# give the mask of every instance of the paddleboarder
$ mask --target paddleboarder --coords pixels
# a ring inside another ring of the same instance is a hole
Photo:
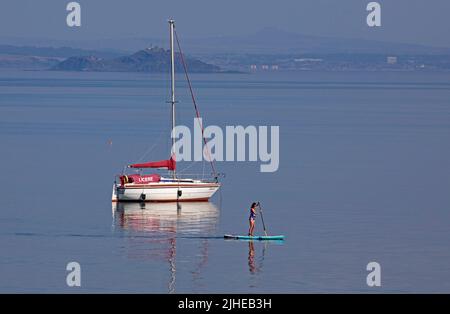
[[[249,228],[248,235],[239,235],[225,234],[224,237],[225,239],[246,240],[251,240],[249,241],[258,240],[262,240],[267,241],[271,240],[282,241],[285,239],[284,235],[268,235],[263,215],[263,210],[259,202],[252,202],[250,209],[249,224]],[[254,236],[253,234],[255,227],[256,216],[257,212],[257,208],[261,215],[261,219],[264,232],[264,235],[258,236]]]
[[[256,208],[258,205],[257,203],[253,202],[251,205],[250,211],[249,222],[249,229],[248,236],[253,236],[254,228],[255,228],[256,212]]]

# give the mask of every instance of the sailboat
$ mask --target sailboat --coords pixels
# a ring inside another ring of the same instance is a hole
[[[113,202],[131,201],[132,202],[143,202],[202,201],[208,201],[220,187],[218,177],[212,164],[214,175],[213,179],[207,180],[203,179],[183,178],[179,177],[176,172],[175,143],[175,138],[172,138],[172,150],[169,159],[128,165],[128,168],[141,169],[166,169],[169,173],[166,177],[156,173],[150,174],[135,173],[131,174],[123,174],[118,176],[119,180],[114,182],[113,186],[112,197]],[[174,40],[175,23],[172,19],[168,21],[170,33],[171,81],[171,98],[172,130],[176,127],[175,115],[175,63]],[[192,91],[181,49],[179,53],[185,70],[191,92]],[[197,115],[199,115],[195,102],[195,98],[193,97]],[[179,47],[178,37],[177,42]]]

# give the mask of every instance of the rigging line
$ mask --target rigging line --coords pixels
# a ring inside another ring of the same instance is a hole
[[[180,55],[180,58],[184,69],[185,75],[189,88],[191,96],[194,106],[196,113],[197,120],[201,129],[203,141],[207,152],[209,161],[211,165],[212,170],[215,177],[217,177],[217,173],[212,159],[210,155],[210,152],[208,147],[207,142],[204,136],[204,130],[202,122],[200,122],[200,113],[197,106],[191,83],[187,70],[187,68],[181,48],[176,30],[174,30],[176,40]]]
[[[189,169],[193,166],[194,166],[196,162],[194,161],[190,163],[191,164],[181,170],[178,170],[178,173],[182,173]]]
[[[200,178],[204,179],[205,167],[205,163],[203,159],[202,166],[202,177]]]
[[[165,131],[162,131],[159,136],[156,142],[153,143],[144,153],[135,163],[138,163],[142,161],[149,153],[153,151],[153,150],[160,141],[161,140],[163,135],[164,135]]]

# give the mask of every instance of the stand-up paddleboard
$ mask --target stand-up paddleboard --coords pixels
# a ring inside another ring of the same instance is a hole
[[[268,241],[272,240],[277,241],[283,241],[284,239],[284,235],[280,235],[270,236],[267,233],[266,227],[263,216],[263,212],[260,204],[258,201],[257,206],[259,207],[261,215],[262,225],[263,223],[264,234],[263,236],[259,236],[239,235],[230,235],[228,234],[224,235],[225,240],[226,239],[245,240],[255,240]]]
[[[284,235],[266,236],[255,236],[237,235],[224,235],[225,240],[226,239],[245,240],[284,240]]]

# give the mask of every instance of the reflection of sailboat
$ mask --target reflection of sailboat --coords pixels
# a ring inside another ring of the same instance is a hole
[[[114,226],[123,231],[135,233],[143,233],[150,236],[140,237],[131,237],[133,243],[132,248],[136,248],[136,242],[141,241],[144,245],[148,254],[142,254],[141,252],[133,253],[130,257],[166,261],[169,265],[170,277],[168,283],[168,290],[170,293],[175,292],[176,270],[176,248],[177,236],[184,235],[193,235],[197,234],[202,235],[214,233],[219,219],[219,210],[214,204],[209,202],[169,203],[119,203],[112,203]],[[206,265],[208,250],[208,240],[204,239],[200,248],[200,262],[194,272],[197,273]]]
[[[118,203],[112,203],[113,213],[117,225],[126,230],[141,232],[159,233],[169,235],[172,233],[195,234],[206,234],[214,231],[219,217],[219,210],[212,202],[192,202],[178,203],[174,202],[166,203],[126,203],[120,202]]]

